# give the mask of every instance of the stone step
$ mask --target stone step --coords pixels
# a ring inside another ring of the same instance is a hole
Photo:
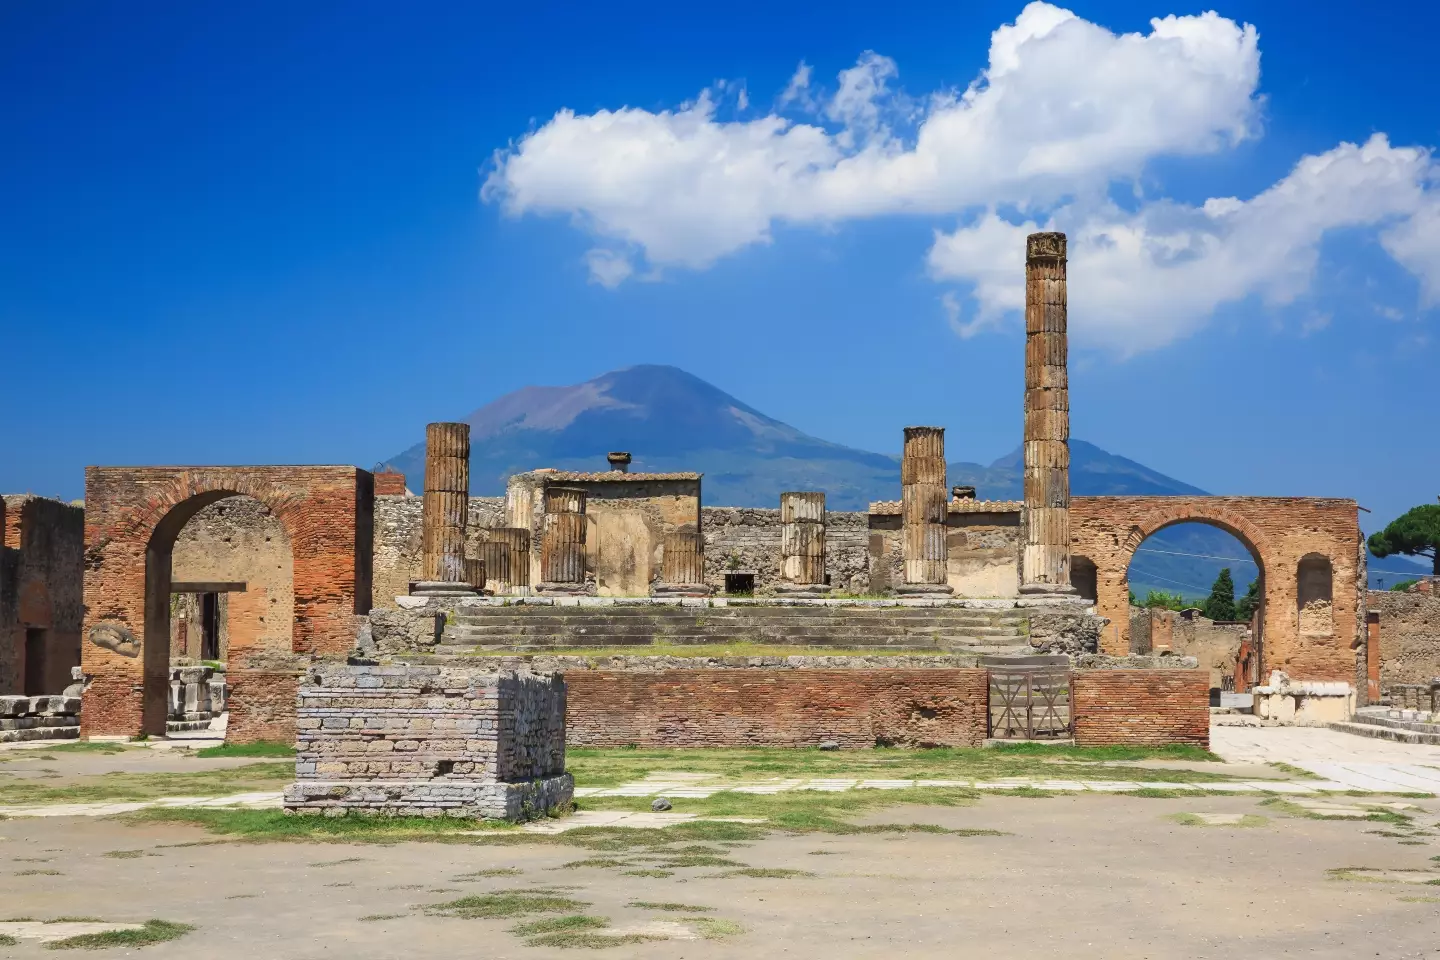
[[[1372,723],[1348,722],[1331,722],[1328,729],[1371,738],[1411,744],[1440,745],[1440,733],[1426,733],[1389,727]]]
[[[621,644],[745,642],[783,644],[886,644],[936,646],[959,641],[991,642],[1003,645],[1027,643],[1029,638],[1023,634],[995,631],[932,631],[918,632],[849,631],[814,629],[786,631],[738,630],[717,629],[680,631],[616,630],[599,629],[589,630],[493,632],[477,633],[465,628],[445,629],[442,636],[449,642],[483,645],[515,643],[565,644],[570,643]]]
[[[754,624],[775,627],[802,625],[816,625],[832,628],[846,626],[858,629],[872,629],[890,626],[902,626],[916,629],[947,628],[999,628],[1022,631],[1027,625],[1026,619],[1008,618],[932,616],[922,617],[899,616],[891,617],[840,617],[818,616],[791,617],[751,616],[715,616],[708,614],[686,614],[667,616],[623,617],[588,612],[584,614],[558,617],[546,615],[497,616],[453,615],[449,623],[466,626],[512,629],[527,627],[542,629],[567,629],[586,624],[643,625],[654,627],[675,624]]]
[[[1413,732],[1440,734],[1440,723],[1434,723],[1418,720],[1409,720],[1387,716],[1383,714],[1361,711],[1351,718],[1352,722],[1399,730],[1405,730]]]
[[[895,655],[897,650],[903,650],[902,656],[953,656],[1012,655],[1020,651],[1029,651],[1029,647],[1007,647],[980,644],[941,648],[929,647],[844,646],[859,657],[869,653],[888,656]],[[426,659],[444,660],[451,658],[477,659],[507,655],[524,656],[541,656],[552,655],[556,649],[566,649],[558,646],[521,645],[479,648],[442,644],[426,652]],[[783,654],[765,654],[769,656],[835,656],[835,648],[821,645],[795,645]],[[652,656],[644,645],[637,645],[623,649],[619,656]],[[666,656],[684,656],[683,652]],[[733,656],[750,656],[743,653],[737,653]],[[576,652],[575,656],[586,656]]]

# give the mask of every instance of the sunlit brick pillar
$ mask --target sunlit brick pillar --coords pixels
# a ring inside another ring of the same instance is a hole
[[[1075,594],[1070,581],[1068,348],[1067,341],[1066,236],[1062,233],[1032,233],[1027,239],[1026,264],[1026,320],[1024,465],[1025,542],[1022,560],[1021,594]]]
[[[952,593],[947,583],[946,504],[946,467],[944,455],[944,428],[912,425],[904,429],[904,444],[901,467],[902,477],[902,528],[905,583],[895,588],[902,594],[943,596]]]
[[[475,590],[468,582],[465,552],[465,540],[468,511],[469,425],[464,423],[430,423],[426,429],[426,461],[422,515],[422,559],[421,580],[414,589],[418,595],[473,594]]]

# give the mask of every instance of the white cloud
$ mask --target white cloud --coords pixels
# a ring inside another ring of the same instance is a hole
[[[676,267],[702,269],[745,247],[768,244],[776,223],[818,226],[879,215],[968,216],[975,221],[936,238],[928,263],[936,279],[974,284],[971,310],[953,293],[941,303],[967,336],[1019,307],[1024,227],[1000,219],[999,208],[1071,232],[1072,312],[1079,338],[1132,351],[1160,345],[1201,325],[1217,305],[1257,293],[1273,303],[1289,302],[1307,290],[1323,232],[1346,225],[1379,226],[1390,256],[1421,277],[1427,297],[1440,303],[1440,201],[1424,192],[1432,169],[1428,152],[1391,146],[1381,137],[1304,159],[1284,180],[1250,200],[1219,198],[1197,207],[1158,201],[1124,212],[1107,199],[1111,185],[1136,182],[1157,157],[1215,153],[1259,133],[1259,50],[1256,30],[1213,13],[1153,19],[1146,33],[1118,34],[1048,3],[1033,2],[991,35],[988,66],[965,91],[937,91],[917,100],[899,90],[897,63],[868,51],[827,92],[816,88],[811,67],[802,61],[771,112],[742,120],[722,106],[724,83],[669,111],[624,107],[582,115],[566,109],[498,154],[481,194],[511,215],[562,214],[606,245],[586,255],[594,279],[613,288],[645,263],[647,276]]]
[[[1249,201],[1218,197],[1196,207],[1159,200],[1129,214],[1106,202],[1094,205],[1066,204],[1044,222],[1009,223],[989,210],[972,224],[950,233],[937,232],[927,267],[936,279],[969,281],[973,286],[973,315],[964,322],[972,328],[1000,322],[1024,305],[1023,264],[1025,235],[1038,229],[1058,229],[1069,233],[1069,292],[1073,333],[1078,341],[1133,352],[1160,346],[1201,326],[1218,306],[1258,295],[1271,304],[1288,304],[1309,289],[1325,232],[1336,228],[1382,225],[1413,210],[1424,200],[1423,181],[1432,164],[1428,151],[1392,147],[1383,135],[1375,135],[1365,145],[1343,144],[1324,154],[1303,158],[1286,178]]]
[[[622,253],[602,248],[595,248],[588,251],[583,258],[589,270],[591,281],[612,290],[621,284],[635,272],[630,258]]]

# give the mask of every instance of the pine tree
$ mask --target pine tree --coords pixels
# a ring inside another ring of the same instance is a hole
[[[1395,554],[1425,557],[1431,559],[1434,576],[1440,576],[1440,505],[1419,505],[1392,522],[1383,530],[1372,535],[1368,541],[1369,550],[1379,559]]]
[[[1235,603],[1235,620],[1250,621],[1260,604],[1260,582],[1258,577],[1249,584],[1246,594]]]
[[[1236,619],[1236,610],[1234,594],[1235,590],[1229,567],[1221,569],[1202,608],[1205,616],[1212,620],[1223,621],[1232,621]]]

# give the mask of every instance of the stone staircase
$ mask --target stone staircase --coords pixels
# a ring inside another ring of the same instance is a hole
[[[957,608],[758,606],[697,608],[675,607],[605,607],[514,606],[470,609],[451,614],[435,654],[444,656],[484,653],[542,653],[558,649],[633,648],[636,655],[657,644],[680,646],[751,644],[794,647],[796,654],[824,654],[837,649],[926,653],[1022,654],[1029,652],[1027,615],[1018,611]]]
[[[1362,708],[1350,721],[1330,723],[1330,729],[1361,736],[1414,744],[1440,745],[1440,723],[1432,722],[1432,714],[1424,711],[1383,707]]]

